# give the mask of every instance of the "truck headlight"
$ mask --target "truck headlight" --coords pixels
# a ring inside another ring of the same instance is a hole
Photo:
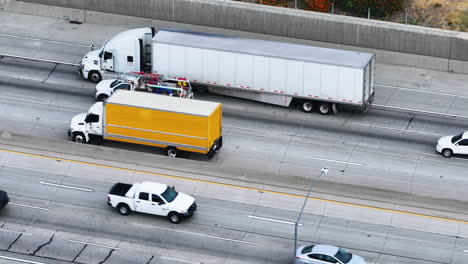
[[[188,212],[188,209],[184,209],[186,210],[183,210],[179,213],[184,214]]]

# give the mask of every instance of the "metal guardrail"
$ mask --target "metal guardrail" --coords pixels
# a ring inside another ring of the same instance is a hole
[[[72,66],[77,66],[80,64],[76,63],[73,63],[57,61],[44,59],[34,58],[30,57],[20,56],[8,54],[1,54],[0,52],[0,57],[6,57],[22,59],[27,60],[37,61],[49,63],[65,65]]]

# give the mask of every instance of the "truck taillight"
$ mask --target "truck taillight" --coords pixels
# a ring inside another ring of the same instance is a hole
[[[107,199],[109,203],[111,201],[109,196],[107,198],[109,199]]]

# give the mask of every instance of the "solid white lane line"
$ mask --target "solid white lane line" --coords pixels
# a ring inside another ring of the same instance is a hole
[[[431,135],[439,135],[437,134],[424,132],[420,131],[410,130],[394,128],[382,126],[372,125],[360,123],[350,123],[353,125],[364,126],[368,127],[384,129],[391,130],[406,132],[415,133]]]
[[[30,208],[35,209],[48,211],[51,209],[40,207],[27,205],[15,203],[10,202],[9,205],[12,205],[17,206]]]
[[[411,91],[422,93],[434,94],[441,95],[451,96],[455,97],[468,98],[468,96],[452,94],[448,93],[437,92],[431,91],[418,90],[418,89],[407,88],[394,86],[384,85],[376,85],[378,86],[390,88],[395,88],[395,89]]]
[[[166,230],[173,232],[177,232],[187,234],[200,236],[205,237],[222,240],[235,242],[245,244],[260,246],[259,244],[255,243],[238,240],[220,237],[208,235],[206,234],[193,232],[180,230],[176,230],[168,228],[159,227],[155,226],[152,226],[144,224],[133,223],[133,225],[146,227],[159,229]]]
[[[422,155],[433,156],[439,157],[443,157],[443,156],[439,154],[427,153],[422,153]],[[451,157],[450,159],[466,160],[465,158]],[[445,157],[444,160],[447,160]]]
[[[250,215],[247,217],[255,219],[268,221],[273,222],[287,224],[294,225],[295,223],[296,222],[292,222],[280,220],[267,218],[255,216]],[[303,225],[301,224],[299,223],[299,225]]]
[[[461,118],[468,119],[468,116],[454,114],[450,114],[437,112],[422,110],[408,108],[385,105],[374,104],[370,107],[384,108],[398,110],[413,112],[419,113],[436,115],[440,116],[451,117],[456,117]]]
[[[0,231],[6,232],[8,233],[12,233],[25,235],[29,236],[33,235],[31,233],[27,233],[19,231],[18,231],[3,229],[4,228],[0,229]]]
[[[82,241],[74,240],[69,239],[68,241],[81,244],[89,245],[99,247],[111,249],[117,250],[121,250],[118,248],[109,246],[98,244],[91,243]]]
[[[339,163],[353,165],[360,166],[364,166],[364,164],[358,163],[349,162],[343,161],[333,160],[329,159],[317,158],[313,158],[314,160],[327,161],[337,163]]]
[[[15,261],[24,263],[35,264],[45,264],[47,263],[32,261],[21,259],[9,257],[4,256],[0,256],[1,259],[3,259]]]
[[[37,41],[53,43],[66,45],[82,47],[90,48],[93,45],[87,45],[72,43],[60,41],[51,40],[35,38],[30,37],[20,36],[15,35],[7,34],[0,33],[0,36],[13,38],[17,38],[30,40]]]
[[[78,190],[88,192],[94,192],[93,190],[89,189],[82,188],[70,186],[64,185],[53,183],[45,182],[41,181],[40,183],[46,185],[54,186],[68,189]]]
[[[162,259],[174,261],[188,263],[195,264],[199,264],[203,262],[199,262],[187,260],[171,257],[163,256],[159,258]]]
[[[294,134],[282,132],[276,132],[264,130],[257,129],[244,127],[233,126],[227,125],[223,125],[223,127],[234,128],[236,129],[247,130],[259,132],[266,133],[277,134],[291,136]]]
[[[215,239],[223,240],[228,241],[239,243],[252,245],[259,246],[260,246],[260,244],[249,242],[238,240],[231,239],[220,237],[213,236],[209,235],[203,234],[203,236]]]
[[[4,74],[0,74],[0,76],[3,76],[11,78],[15,78],[29,80],[41,82],[43,81],[43,79],[31,78],[27,77],[19,76]]]
[[[462,250],[466,253],[468,253],[468,250]]]

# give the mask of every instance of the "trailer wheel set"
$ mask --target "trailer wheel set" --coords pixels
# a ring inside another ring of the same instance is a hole
[[[337,114],[336,106],[335,104],[327,102],[323,102],[307,100],[303,100],[300,104],[300,107],[302,111],[307,113],[311,113],[316,109],[319,113],[323,115],[327,115],[333,112]]]

